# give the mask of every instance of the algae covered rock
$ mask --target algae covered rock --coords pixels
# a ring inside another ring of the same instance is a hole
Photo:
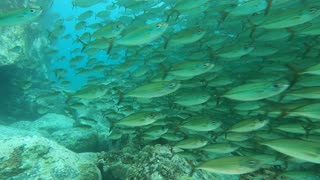
[[[125,148],[121,151],[113,152],[103,152],[99,154],[100,161],[103,171],[102,175],[103,179],[114,180],[121,180],[132,179],[136,180],[140,179],[147,180],[205,180],[211,179],[218,180],[229,180],[238,179],[238,176],[233,176],[219,175],[207,172],[200,170],[194,170],[192,162],[188,162],[188,161],[172,153],[171,148],[167,146],[158,145],[152,146],[147,145],[141,150],[134,149],[129,147]]]
[[[0,140],[1,147],[0,150],[0,179],[22,179],[26,180],[43,179],[62,179],[85,180],[99,180],[101,177],[99,169],[91,162],[82,158],[77,154],[52,141],[42,137],[32,136],[13,136],[15,137]]]

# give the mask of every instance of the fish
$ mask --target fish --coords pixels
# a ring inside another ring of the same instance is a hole
[[[307,141],[295,139],[278,139],[269,141],[259,143],[265,145],[273,149],[274,150],[289,156],[299,159],[314,163],[320,164],[320,146],[318,143]]]
[[[320,29],[319,31],[320,25],[318,24],[311,24],[311,25],[307,27],[302,29],[303,30],[298,30],[298,33],[302,35],[320,35]]]
[[[243,120],[239,122],[234,124],[228,131],[235,132],[240,132],[240,133],[256,131],[262,128],[268,124],[269,123],[269,119],[246,119],[248,120]]]
[[[183,61],[183,62],[172,65],[172,66],[168,73],[169,74],[176,76],[183,77],[192,77],[200,75],[205,73],[209,71],[213,68],[214,68],[214,64],[209,62],[202,61],[196,60],[186,60],[188,61]]]
[[[115,140],[121,139],[122,135],[123,135],[121,130],[119,129],[115,129],[111,131],[108,137],[108,139]]]
[[[78,16],[78,21],[80,21],[90,18],[93,14],[94,12],[90,10],[85,12],[84,12]]]
[[[239,3],[236,7],[232,9],[229,13],[230,16],[239,16],[250,15],[256,13],[258,13],[262,11],[266,11],[268,7],[268,0],[264,1],[258,0],[251,0],[249,1],[243,1]]]
[[[302,72],[301,74],[309,74],[316,75],[320,75],[320,64],[316,64],[316,65],[310,67]]]
[[[151,98],[164,96],[174,92],[179,89],[181,84],[177,81],[162,81],[158,82],[153,82],[136,88],[130,91],[125,95],[129,97],[146,98]]]
[[[296,116],[318,119],[316,120],[320,120],[320,103],[309,103],[311,104],[306,104],[299,106],[298,107],[288,111],[288,116],[292,116],[296,117]]]
[[[302,24],[308,22],[317,17],[320,15],[320,9],[319,7],[315,7],[309,6],[310,7],[300,8],[294,9],[294,8],[284,12],[280,11],[276,13],[271,14],[257,27],[268,29],[279,29],[286,28]]]
[[[170,47],[173,47],[185,45],[194,43],[198,41],[204,37],[206,33],[207,32],[203,29],[199,28],[192,28],[188,29],[185,29],[178,32],[176,32],[169,37],[166,41],[165,46],[164,44],[164,49],[166,49]]]
[[[110,15],[110,11],[106,11],[108,10],[104,11],[101,11],[97,13],[96,13],[95,17],[98,18],[96,17],[103,19],[105,19],[109,17]]]
[[[201,137],[190,137],[185,139],[184,139],[181,141],[180,141],[174,145],[174,147],[184,149],[197,149],[202,147],[206,145],[208,142],[207,140]]]
[[[222,123],[221,121],[211,119],[210,117],[204,116],[193,116],[191,117],[186,119],[186,123],[185,121],[181,126],[183,128],[184,128],[195,131],[212,131],[220,127]]]
[[[190,0],[179,0],[174,7],[175,10],[182,11],[190,10],[194,8],[198,7],[207,3],[209,1],[207,0],[192,0],[194,1]]]
[[[254,154],[249,156],[260,161],[264,168],[265,166],[266,168],[272,166],[270,167],[275,166],[284,166],[285,164],[285,163],[284,159],[282,159],[278,157],[273,154]]]
[[[7,26],[19,25],[24,24],[35,21],[42,13],[44,11],[39,7],[26,7],[28,8],[24,8],[12,10],[11,11],[3,12],[0,15],[0,27]]]
[[[94,99],[103,97],[107,92],[109,90],[105,88],[105,86],[98,85],[94,85],[92,86],[88,86],[84,87],[81,89],[73,93],[67,93],[71,96],[69,97],[75,97],[83,99]]]
[[[156,137],[160,138],[162,135],[168,132],[168,128],[163,126],[155,126],[151,127],[145,130],[144,133],[145,134],[149,136]]]
[[[288,123],[279,125],[274,128],[284,132],[299,134],[306,134],[306,135],[310,133],[312,133],[312,129],[311,128],[309,133],[308,130],[309,132],[308,125],[306,123],[300,122],[301,123],[297,122],[299,123]]]
[[[236,142],[249,140],[249,139],[253,136],[247,133],[230,132],[228,132],[226,133],[226,134],[219,137],[220,138],[224,140],[232,141],[236,141]]]
[[[198,91],[184,90],[178,91],[176,91],[174,97],[174,103],[178,104],[182,106],[192,106],[202,104],[208,101],[211,97],[212,96],[208,93],[204,91]]]
[[[207,86],[210,87],[217,87],[229,85],[233,83],[234,83],[234,79],[230,78],[232,77],[224,76],[221,76],[217,77],[209,81],[208,80]]]
[[[159,23],[154,23],[145,25],[132,30],[127,30],[127,33],[123,34],[122,37],[114,41],[115,45],[134,46],[146,44],[155,40],[161,37],[166,31],[168,27],[168,23],[164,22],[157,22]]]
[[[261,166],[261,162],[255,159],[250,157],[240,156],[231,156],[227,157],[222,157],[204,162],[197,166],[196,169],[200,169],[211,172],[221,174],[244,174],[253,172],[259,170]]]
[[[254,101],[263,99],[278,95],[285,91],[289,86],[289,82],[284,81],[280,82],[265,82],[247,83],[236,87],[226,92],[223,96],[229,99],[241,101]]]
[[[293,96],[301,98],[310,99],[320,99],[320,87],[303,87],[305,88],[293,89],[291,90],[286,93],[286,95]]]
[[[82,7],[80,8],[85,8],[96,5],[97,4],[103,2],[100,0],[93,0],[89,1],[85,0],[72,0],[72,2],[73,6]]]
[[[105,26],[101,27],[95,31],[93,32],[92,37],[98,39],[105,38],[110,39],[108,38],[113,38],[121,34],[121,32],[125,29],[125,25],[119,22],[114,22],[109,24],[108,24]]]
[[[161,138],[162,138],[168,141],[180,141],[185,138],[184,137],[184,136],[180,134],[174,133],[166,133],[162,135],[161,134]]]
[[[156,121],[164,117],[163,116],[161,113],[155,112],[139,112],[131,114],[130,115],[122,119],[118,122],[116,122],[117,125],[121,125],[125,126],[134,127],[143,126],[151,124]]]
[[[226,47],[220,49],[217,53],[219,57],[226,58],[238,58],[246,55],[253,51],[255,49],[254,47],[245,45],[246,46],[240,45],[236,45],[232,46]]]
[[[239,149],[240,147],[237,145],[230,143],[216,143],[214,144],[210,144],[206,146],[201,148],[201,150],[212,153],[220,154],[224,154],[231,153]]]

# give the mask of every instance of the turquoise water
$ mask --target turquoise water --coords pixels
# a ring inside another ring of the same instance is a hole
[[[172,1],[138,0],[89,1],[78,0],[68,1],[30,1],[0,3],[0,44],[2,48],[0,52],[0,125],[6,128],[15,128],[39,134],[77,153],[92,152],[110,163],[96,163],[102,174],[102,179],[175,179],[170,169],[187,169],[184,176],[177,170],[176,179],[289,179],[320,179],[320,63],[319,58],[320,0],[246,0],[215,1],[207,0],[176,0]],[[157,177],[151,172],[146,173],[142,167],[155,167],[149,164],[160,166],[153,172],[164,172],[164,164],[170,162],[166,156],[182,158],[171,163],[167,168],[168,174]],[[141,162],[151,150],[163,157],[159,162]],[[128,167],[122,162],[130,162],[131,176],[126,176],[120,170]],[[111,169],[119,162],[123,163],[119,169]],[[13,179],[18,177],[3,177],[0,170],[0,178]]]

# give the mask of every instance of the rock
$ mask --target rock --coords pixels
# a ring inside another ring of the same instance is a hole
[[[74,127],[75,121],[73,119],[63,115],[51,113],[45,115],[34,121],[19,121],[11,124],[10,127],[22,129],[30,131],[39,132],[43,136],[52,140],[53,140],[75,152],[96,152],[106,148],[108,143],[109,128],[105,124],[105,122],[101,122],[95,123],[90,124],[82,121],[83,127]],[[98,121],[103,118],[97,118]]]
[[[0,140],[1,147],[0,150],[0,179],[22,179],[26,180],[43,179],[62,179],[85,180],[98,180],[102,178],[99,170],[93,163],[88,160],[84,160],[79,155],[48,139],[42,137],[32,136],[15,136],[10,138]]]
[[[97,133],[93,128],[78,128],[64,129],[53,132],[49,138],[54,140],[60,144],[75,152],[93,152],[97,151],[98,144],[98,140]]]
[[[44,130],[51,131],[51,132],[59,130],[64,129],[72,128],[75,122],[73,119],[63,115],[52,113],[48,113],[36,120],[32,123],[34,127],[34,128]]]
[[[52,133],[59,130],[64,129],[68,129],[72,128],[75,122],[73,119],[63,115],[53,113],[50,113],[46,114],[34,121],[20,121],[10,124],[10,127],[12,127],[26,130],[31,131],[36,131],[42,134],[42,136],[49,138]]]
[[[34,135],[41,136],[41,134],[37,132],[33,131],[29,131],[16,128],[0,125],[0,140],[2,139],[6,139],[14,136],[21,135],[21,136],[28,135]]]
[[[15,128],[20,129],[31,131],[38,131],[38,129],[36,129],[33,125],[32,121],[16,121],[18,122],[11,123],[10,126],[11,127]]]
[[[219,175],[201,170],[193,170],[193,165],[189,162],[177,155],[175,155],[171,152],[171,148],[168,146],[157,145],[153,146],[146,145],[142,150],[133,149],[129,147],[117,152],[102,152],[98,155],[100,160],[103,164],[103,170],[102,175],[103,179],[109,179],[111,180],[115,179],[119,180],[132,179],[141,179],[164,180],[206,180],[210,179],[219,180],[237,180],[238,176]]]

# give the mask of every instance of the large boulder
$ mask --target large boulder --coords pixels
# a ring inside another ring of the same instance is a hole
[[[98,145],[98,138],[97,133],[94,128],[77,127],[79,128],[65,129],[59,130],[51,134],[50,139],[54,140],[60,144],[75,152],[93,152],[97,151]]]
[[[85,180],[98,180],[102,178],[99,170],[92,161],[91,162],[87,159],[82,158],[77,154],[69,150],[53,141],[42,137],[34,136],[15,136],[10,138],[0,140],[0,179],[22,179],[26,180],[43,179],[62,179]]]

